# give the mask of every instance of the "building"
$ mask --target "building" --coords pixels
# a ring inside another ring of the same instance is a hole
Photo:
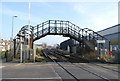
[[[111,51],[118,50],[120,49],[120,24],[113,26],[102,30],[98,31],[98,33],[108,39],[109,39],[111,44],[110,45],[110,49]]]
[[[52,46],[50,46],[45,43],[41,44],[34,44],[35,47],[38,48],[42,49],[47,48],[52,48]]]
[[[99,31],[96,33],[98,33],[103,36],[109,40],[110,40],[110,44],[110,50],[112,53],[111,57],[114,57],[115,61],[120,63],[119,60],[120,62],[120,24],[113,26]],[[61,43],[60,46],[61,49],[69,51],[71,53],[79,53],[80,51],[80,47],[79,49],[80,45],[79,47],[79,42],[78,42],[73,39],[68,39],[70,40],[67,40]],[[106,53],[104,53],[101,51],[100,52],[99,54],[105,54],[107,55],[108,54],[108,50],[104,52]],[[108,49],[109,47],[108,45],[107,45],[106,46]],[[100,49],[98,50],[102,50],[103,49]],[[106,40],[105,42],[107,42]]]
[[[115,61],[115,62],[120,63],[120,24],[113,26],[102,30],[97,32],[99,33],[99,34],[110,40],[110,50],[112,53],[112,57],[114,57]]]
[[[11,41],[7,40],[0,39],[0,45],[1,51],[11,50],[10,49],[10,42]]]
[[[77,40],[71,39],[67,39],[69,40],[63,41],[60,45],[60,49],[68,51],[70,53],[76,53],[80,50],[78,50],[79,42],[75,41]]]

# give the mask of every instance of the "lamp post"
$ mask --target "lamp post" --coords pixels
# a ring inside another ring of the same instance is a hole
[[[13,39],[13,32],[14,22],[14,18],[17,18],[17,16],[12,16],[12,41]]]
[[[12,36],[10,40],[10,52],[12,55],[12,49],[13,47],[12,48],[13,44],[13,32],[14,22],[14,18],[17,18],[17,16],[12,16]],[[15,58],[15,55],[14,56]]]

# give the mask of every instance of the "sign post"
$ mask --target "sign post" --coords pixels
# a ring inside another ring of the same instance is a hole
[[[102,58],[101,47],[102,45],[100,44],[105,44],[106,41],[104,40],[99,40],[95,41],[97,42],[97,49],[98,47],[97,51],[98,49],[98,55],[99,53],[101,58]],[[102,48],[103,48],[103,47],[102,46]]]
[[[105,40],[97,40],[97,43],[105,43]]]

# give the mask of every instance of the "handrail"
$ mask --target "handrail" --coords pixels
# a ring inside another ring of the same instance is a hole
[[[69,25],[67,26],[71,28],[74,27],[73,29],[77,29],[75,28],[78,27],[76,28],[81,30],[83,28],[81,28],[78,26],[77,26],[74,24],[69,21],[58,20],[49,20],[44,22],[40,24],[39,24],[41,28],[42,26],[40,25],[43,25],[43,27],[48,24],[51,24],[52,25],[53,23],[55,27],[55,24],[63,24],[62,26],[65,25],[65,24],[61,23],[62,22],[66,22],[66,24],[67,25]],[[95,33],[92,29],[93,33],[94,33],[103,38],[107,40],[108,40],[108,39],[102,36],[96,32]],[[74,31],[78,32],[80,34],[79,30],[73,30]],[[83,32],[85,29],[84,27]],[[90,28],[88,31],[91,30]],[[48,22],[50,21],[50,23]],[[36,29],[35,27],[34,29]],[[35,31],[34,33],[36,33]],[[56,22],[57,23],[55,23],[55,22]],[[51,25],[51,27],[52,27],[52,26]],[[57,27],[56,26],[56,28],[57,28]],[[63,28],[64,28],[65,27],[63,27]],[[39,31],[40,33],[40,30]],[[38,32],[38,31],[37,30],[37,32]],[[61,26],[60,26],[60,27],[61,27]]]

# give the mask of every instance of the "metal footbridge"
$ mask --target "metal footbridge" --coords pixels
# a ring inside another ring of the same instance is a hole
[[[110,41],[106,38],[103,36],[102,36],[96,32],[88,28],[82,28],[74,24],[69,21],[59,20],[47,20],[49,21],[42,22],[42,23],[35,26],[31,26],[27,25],[23,26],[16,36],[15,35],[14,42],[14,56],[18,55],[19,51],[21,48],[21,43],[29,47],[29,49],[33,49],[33,42],[41,38],[46,36],[47,35],[62,35],[66,37],[70,37],[70,38],[74,39],[79,42],[79,45],[81,49],[85,49],[89,52],[91,51],[95,51],[95,47],[101,48],[104,49],[108,49],[109,51],[110,47]],[[100,46],[99,44],[99,47],[98,46],[98,41],[105,41],[103,44],[102,42]]]

